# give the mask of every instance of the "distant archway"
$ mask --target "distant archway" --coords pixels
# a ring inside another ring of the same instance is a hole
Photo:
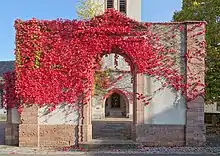
[[[111,90],[106,94],[104,99],[105,105],[105,117],[111,117],[126,118],[124,117],[129,118],[129,101],[126,95],[121,91],[117,89],[112,89],[114,90]]]

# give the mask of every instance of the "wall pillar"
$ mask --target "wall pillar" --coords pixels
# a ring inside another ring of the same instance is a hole
[[[16,108],[11,108],[7,110],[7,121],[5,129],[5,143],[6,145],[17,146],[19,142],[19,122],[13,121],[13,116],[17,117],[18,118],[15,113],[17,113],[16,110],[17,112]]]
[[[187,113],[186,128],[185,134],[186,136],[186,146],[197,146],[202,145],[204,144],[206,140],[205,133],[204,114],[204,99],[201,97],[199,97],[192,101],[187,103],[188,107]]]
[[[141,142],[142,138],[144,133],[143,133],[144,115],[144,104],[139,100],[137,100],[137,93],[141,93],[140,94],[144,93],[144,74],[134,74],[134,86],[133,90],[134,94],[133,109],[133,128],[132,132],[133,140],[135,140],[137,142]],[[136,73],[136,68],[135,71],[134,73]]]
[[[85,103],[82,107],[81,115],[82,113],[82,118],[80,118],[79,129],[79,143],[83,143],[88,142],[92,140],[92,130],[91,117],[92,119],[91,112],[91,101],[92,103],[91,99],[93,98],[90,98],[90,100],[86,105]]]
[[[198,81],[199,79],[201,83],[204,83],[205,71],[205,63],[204,56],[196,56],[196,52],[195,54],[196,49],[202,50],[200,51],[205,54],[205,47],[200,47],[202,46],[198,43],[205,41],[205,34],[193,37],[192,36],[197,33],[205,30],[205,23],[204,23],[200,26],[193,29],[193,27],[195,27],[195,23],[188,23],[187,24],[186,30],[188,30],[192,29],[192,31],[186,31],[187,43],[186,44],[186,53],[187,51],[189,57],[192,57],[192,59],[187,59],[187,85],[188,83],[191,87],[193,83]],[[206,141],[205,134],[204,113],[204,99],[201,95],[194,100],[187,103],[188,109],[186,113],[186,126],[185,133],[186,145],[189,146],[194,146],[201,145]],[[189,90],[187,88],[187,96],[190,96]],[[197,87],[197,88],[199,92],[202,88],[203,87]],[[194,79],[191,78],[193,75]],[[194,41],[197,40],[197,42]]]
[[[39,145],[39,133],[38,116],[38,106],[36,105],[24,105],[23,112],[22,110],[21,117],[21,123],[19,126],[19,146],[22,147],[38,147]]]

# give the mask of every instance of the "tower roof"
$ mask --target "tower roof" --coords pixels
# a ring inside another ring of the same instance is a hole
[[[14,69],[14,65],[15,61],[0,61],[0,77],[2,77],[4,73],[11,71],[15,70]]]

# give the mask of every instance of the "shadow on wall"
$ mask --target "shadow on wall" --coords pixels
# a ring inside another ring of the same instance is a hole
[[[185,98],[181,95],[180,90],[178,93],[173,87],[169,86],[166,87],[161,90],[159,90],[162,86],[164,82],[167,82],[165,80],[159,81],[152,77],[146,76],[146,83],[147,83],[144,89],[144,92],[152,96],[152,100],[150,101],[149,105],[144,106],[144,114],[145,124],[176,124],[183,125],[185,124],[186,112],[186,102]],[[141,102],[142,101],[138,102],[141,103]]]
[[[70,104],[66,104],[64,103],[57,106],[57,107],[54,111],[50,112],[48,106],[43,106],[45,107],[40,108],[39,113],[39,124],[70,124],[77,125],[78,123],[79,118],[79,114],[77,110],[77,107]]]

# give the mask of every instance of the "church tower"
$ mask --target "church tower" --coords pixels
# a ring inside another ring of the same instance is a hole
[[[92,0],[95,2],[99,3],[103,5],[103,11],[110,8],[113,8],[125,14],[130,18],[137,20],[137,21],[141,22],[141,1],[143,0]]]
[[[131,73],[131,69],[130,65],[126,62],[124,57],[119,54],[115,51],[111,51],[113,52],[102,57],[101,64],[101,69],[96,72],[98,78],[102,76],[98,74],[105,72],[108,73],[108,79],[110,86],[103,88],[102,86],[98,86],[92,99],[92,113],[91,113],[93,121],[101,119],[110,118],[127,118],[128,121],[131,121],[133,117],[133,98],[129,95],[133,93],[133,82]],[[141,21],[141,0],[92,0],[93,2],[98,3],[102,5],[103,13],[107,9],[113,8],[126,15],[126,16],[139,22]],[[105,97],[107,93],[112,93],[106,97]],[[99,93],[101,87],[101,93]],[[102,94],[103,90],[105,94]],[[102,134],[105,135],[107,134]]]

